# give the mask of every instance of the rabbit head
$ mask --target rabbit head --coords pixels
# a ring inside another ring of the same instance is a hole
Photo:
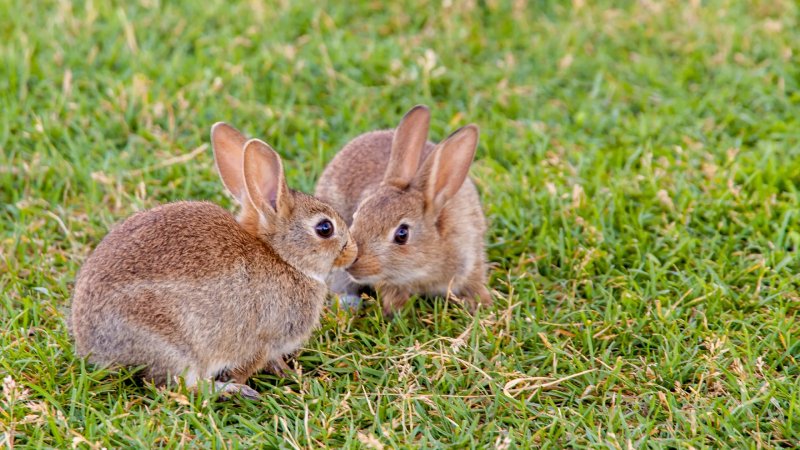
[[[456,131],[435,147],[427,141],[430,116],[427,108],[418,106],[407,113],[393,135],[389,160],[380,185],[360,202],[353,216],[351,232],[359,248],[358,258],[346,271],[357,284],[408,286],[410,291],[427,290],[425,286],[440,285],[435,291],[446,291],[447,280],[442,281],[443,277],[471,268],[483,257],[481,250],[469,249],[462,253],[458,242],[480,242],[481,248],[484,230],[484,220],[477,195],[470,181],[470,192],[458,194],[465,182],[478,142],[478,128],[474,125],[468,125]]]
[[[348,267],[356,257],[357,248],[345,222],[330,206],[308,195],[289,189],[286,183],[281,159],[269,145],[257,139],[248,139],[234,128],[224,123],[217,123],[212,127],[211,136],[216,166],[224,185],[242,207],[237,220],[247,232],[269,244],[282,259],[307,275],[322,282],[332,269]]]

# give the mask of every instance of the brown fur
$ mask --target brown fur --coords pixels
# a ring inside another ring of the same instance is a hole
[[[243,206],[238,220],[221,207],[205,202],[175,202],[133,215],[109,233],[86,261],[78,276],[72,302],[71,323],[78,354],[100,365],[145,366],[145,377],[162,385],[183,374],[188,387],[199,381],[229,374],[234,383],[243,383],[255,372],[266,367],[284,367],[283,356],[297,350],[317,324],[327,289],[321,281],[335,267],[346,267],[355,258],[356,248],[343,219],[330,207],[308,195],[286,189],[278,154],[259,141],[248,141],[243,149],[244,136],[222,123],[211,131],[217,166],[228,188]],[[275,209],[259,204],[259,193],[247,191],[241,164],[268,168],[255,176],[255,183],[275,187],[275,174],[281,189]],[[327,240],[317,237],[312,226],[320,217],[329,219],[335,226],[335,234]]]
[[[327,166],[317,185],[316,195],[333,206],[351,227],[351,232],[358,245],[359,253],[357,260],[347,271],[351,279],[343,275],[335,275],[328,281],[334,291],[343,294],[356,294],[359,284],[375,286],[381,295],[384,313],[390,315],[405,303],[412,294],[447,296],[449,292],[466,299],[470,307],[491,304],[491,296],[486,286],[485,243],[486,222],[476,187],[466,174],[477,144],[477,126],[463,127],[437,146],[427,140],[429,113],[426,108],[418,106],[407,113],[396,130],[373,131],[359,136],[345,146]],[[409,240],[404,246],[393,243],[393,233],[402,221],[410,226]]]

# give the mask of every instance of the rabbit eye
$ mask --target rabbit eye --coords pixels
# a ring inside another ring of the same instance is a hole
[[[406,244],[408,239],[409,235],[408,225],[402,223],[396,230],[394,236],[394,242],[401,245]]]
[[[319,222],[315,227],[315,232],[316,230],[317,235],[323,238],[328,238],[332,236],[334,231],[334,227],[330,220],[324,219]]]

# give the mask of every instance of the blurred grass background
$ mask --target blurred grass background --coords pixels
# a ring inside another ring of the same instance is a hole
[[[1,443],[19,447],[316,447],[613,448],[791,447],[800,444],[799,311],[800,35],[798,4],[792,1],[458,1],[336,2],[42,1],[0,0],[0,313]],[[220,119],[272,144],[284,157],[290,186],[310,193],[320,171],[340,147],[363,131],[394,126],[405,111],[419,102],[431,106],[434,141],[469,121],[481,126],[481,142],[473,169],[491,225],[488,239],[496,306],[474,317],[440,299],[415,301],[396,321],[384,322],[374,301],[356,315],[330,310],[296,362],[298,376],[284,381],[262,374],[251,383],[264,394],[261,401],[216,402],[206,394],[159,390],[89,366],[75,358],[63,320],[76,270],[111,226],[133,212],[176,199],[207,199],[232,208],[214,171],[207,132]]]

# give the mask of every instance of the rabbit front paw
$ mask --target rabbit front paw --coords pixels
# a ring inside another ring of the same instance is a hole
[[[267,372],[278,377],[284,378],[287,377],[292,370],[289,366],[282,357],[272,360],[267,363],[264,369]]]

